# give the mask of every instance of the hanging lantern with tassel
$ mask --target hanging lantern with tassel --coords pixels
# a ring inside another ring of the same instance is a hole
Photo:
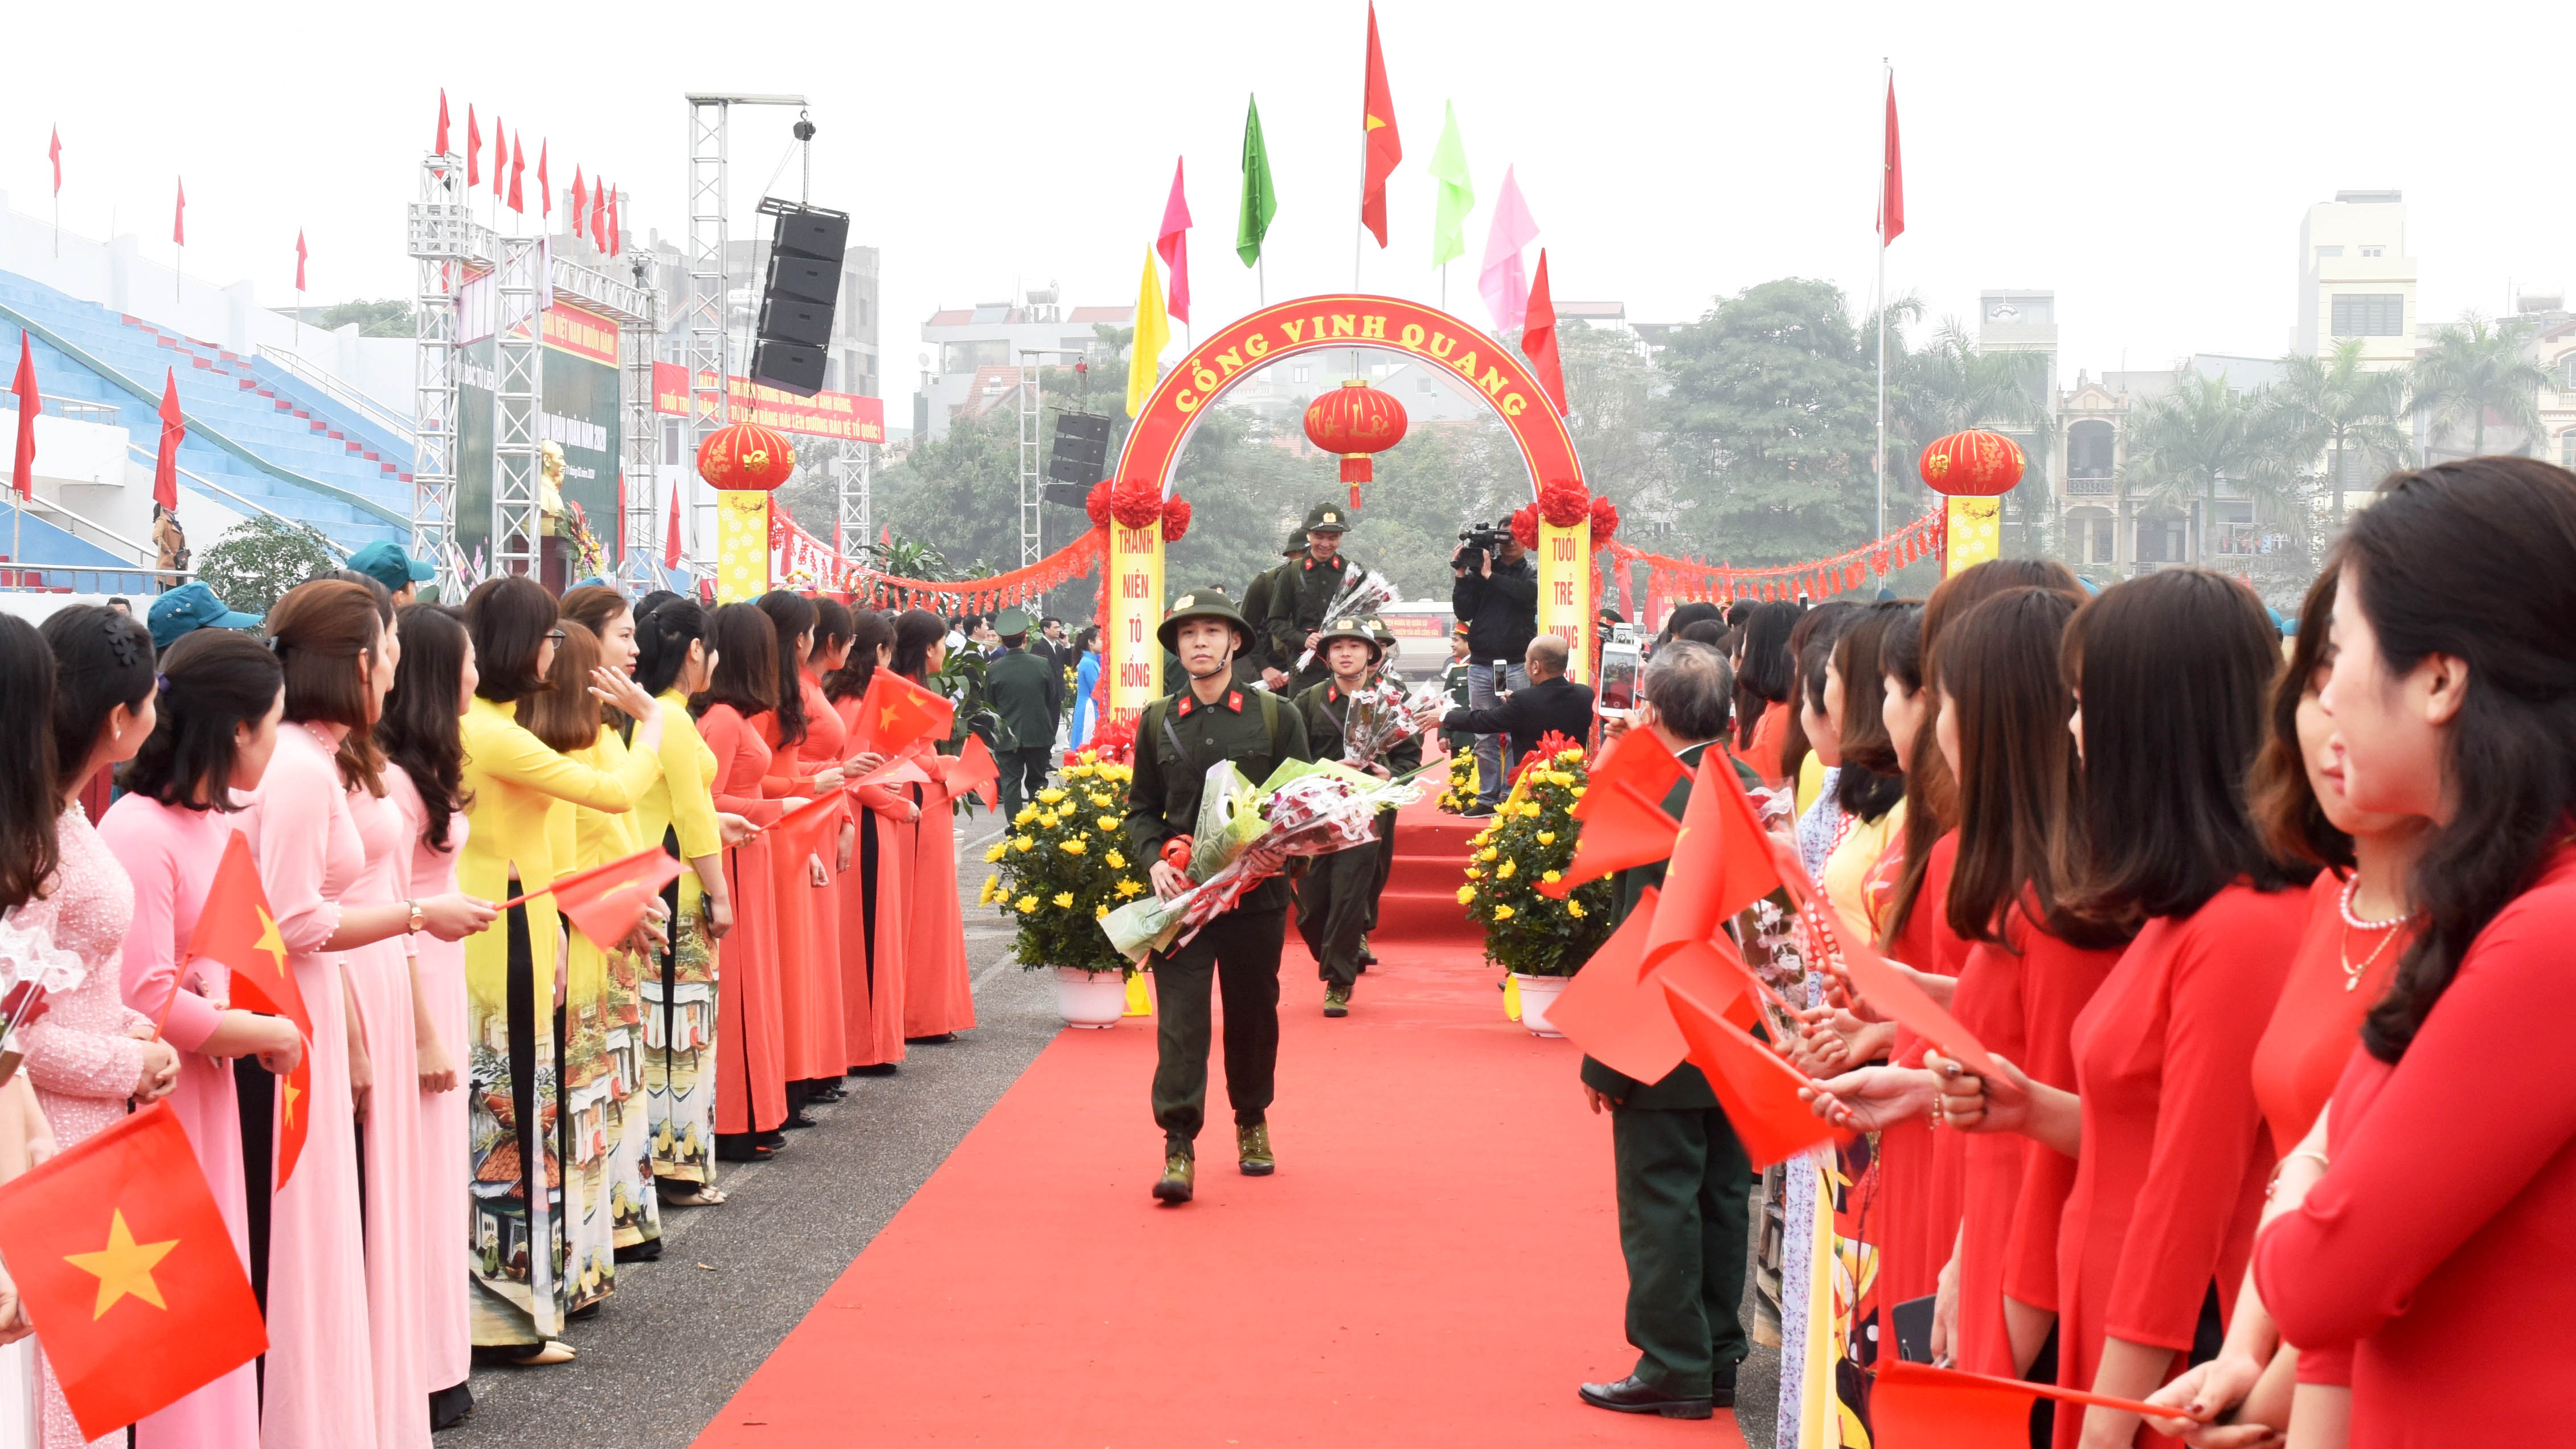
[[[1341,455],[1340,480],[1350,485],[1349,504],[1355,512],[1362,506],[1358,484],[1372,481],[1372,454],[1395,446],[1405,435],[1409,421],[1403,406],[1390,393],[1371,387],[1365,379],[1353,378],[1315,398],[1304,414],[1304,430],[1317,448]]]

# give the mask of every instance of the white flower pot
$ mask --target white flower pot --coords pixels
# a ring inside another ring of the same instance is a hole
[[[1571,977],[1555,976],[1541,976],[1513,973],[1518,998],[1521,1023],[1535,1035],[1548,1038],[1561,1038],[1563,1034],[1548,1021],[1548,1010],[1570,983]]]
[[[1124,974],[1116,970],[1098,971],[1059,966],[1054,968],[1059,1013],[1068,1026],[1092,1029],[1106,1029],[1116,1025],[1124,1013],[1126,996]]]

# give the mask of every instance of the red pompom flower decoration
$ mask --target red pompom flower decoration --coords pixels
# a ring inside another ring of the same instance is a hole
[[[1105,527],[1109,524],[1113,484],[1111,480],[1104,480],[1092,486],[1086,496],[1085,505],[1086,513],[1095,527]]]
[[[1617,533],[1620,522],[1619,510],[1608,498],[1596,495],[1590,505],[1591,541],[1596,547],[1610,541]]]
[[[1572,528],[1586,521],[1590,515],[1591,500],[1588,492],[1581,483],[1569,480],[1556,480],[1548,483],[1541,489],[1537,503],[1538,513],[1549,525],[1560,528]]]
[[[1512,536],[1525,549],[1535,550],[1538,544],[1538,519],[1535,505],[1524,505],[1512,514],[1509,521]]]
[[[1190,526],[1192,515],[1192,505],[1186,500],[1176,495],[1163,503],[1161,514],[1164,541],[1168,544],[1180,541],[1186,534]]]
[[[1159,487],[1152,479],[1140,478],[1119,483],[1113,490],[1109,506],[1110,513],[1119,525],[1133,529],[1149,527],[1161,519],[1164,502]]]

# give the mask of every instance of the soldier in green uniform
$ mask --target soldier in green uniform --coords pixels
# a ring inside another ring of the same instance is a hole
[[[1592,1110],[1611,1112],[1618,1225],[1629,1276],[1625,1333],[1641,1354],[1633,1374],[1613,1383],[1579,1385],[1584,1402],[1621,1412],[1700,1420],[1733,1403],[1735,1373],[1749,1346],[1739,1315],[1747,1263],[1749,1202],[1753,1173],[1747,1156],[1700,1069],[1685,1060],[1656,1083],[1640,1083],[1586,1056],[1579,1073]],[[1694,772],[1707,748],[1726,731],[1733,680],[1723,656],[1706,644],[1675,639],[1657,650],[1641,677],[1642,706],[1636,728],[1649,729]],[[1614,880],[1617,919],[1633,912],[1646,885],[1662,885],[1663,863],[1619,871]],[[1660,803],[1677,818],[1686,809],[1691,786],[1687,776]]]
[[[1377,844],[1336,851],[1311,861],[1298,883],[1298,927],[1324,981],[1324,1015],[1336,1018],[1346,1016],[1381,881]],[[1345,618],[1331,621],[1319,634],[1318,651],[1327,661],[1331,676],[1298,696],[1296,704],[1306,721],[1308,743],[1315,759],[1344,759],[1345,714],[1350,693],[1366,685],[1385,652],[1363,619]],[[1420,765],[1420,739],[1408,737],[1366,768],[1387,779]],[[1395,810],[1381,811],[1375,824],[1380,842],[1392,838]]]
[[[1357,954],[1358,969],[1363,972],[1377,962],[1369,943],[1368,934],[1377,928],[1380,901],[1391,874],[1396,848],[1394,821],[1390,815],[1382,824],[1376,844],[1376,864],[1365,926],[1359,940]],[[1372,617],[1368,623],[1383,652],[1377,674],[1403,679],[1394,666],[1400,650],[1398,637],[1382,618]],[[1418,737],[1407,742],[1412,752],[1412,762],[1406,769],[1419,767],[1423,745]]]
[[[1166,1135],[1165,1164],[1153,1196],[1169,1205],[1188,1202],[1194,1193],[1194,1143],[1204,1119],[1211,1026],[1211,979],[1225,1002],[1225,1068],[1242,1172],[1266,1176],[1276,1167],[1265,1119],[1276,1086],[1278,974],[1288,900],[1287,881],[1275,877],[1260,883],[1185,943],[1149,959],[1156,976],[1158,1059],[1151,1095],[1155,1119]],[[1177,656],[1186,682],[1171,695],[1148,704],[1139,717],[1125,828],[1134,855],[1147,863],[1157,895],[1167,900],[1190,887],[1186,871],[1163,857],[1166,845],[1195,830],[1205,775],[1219,761],[1231,761],[1257,783],[1286,759],[1310,759],[1303,716],[1268,692],[1237,685],[1230,674],[1233,656],[1252,641],[1252,631],[1222,594],[1185,594],[1175,601],[1157,633],[1163,646]]]
[[[1327,671],[1319,653],[1300,670],[1298,663],[1325,622],[1324,613],[1347,579],[1365,570],[1340,554],[1340,540],[1349,527],[1347,511],[1329,501],[1312,507],[1304,523],[1306,547],[1302,555],[1275,571],[1267,602],[1266,625],[1276,677],[1264,674],[1272,689],[1290,699],[1324,681]]]
[[[1031,622],[1022,608],[1002,610],[996,623],[1003,650],[985,669],[985,696],[997,719],[996,758],[1001,809],[1005,820],[1015,817],[1026,797],[1045,787],[1052,752],[1061,683],[1060,675],[1047,658],[1029,651],[1026,646]]]
[[[1270,687],[1269,676],[1276,663],[1271,656],[1268,621],[1272,591],[1278,579],[1285,576],[1292,562],[1305,553],[1307,547],[1301,530],[1291,530],[1281,549],[1282,563],[1255,575],[1244,590],[1242,612],[1252,632],[1253,641],[1237,658],[1238,673],[1247,671],[1266,688]]]

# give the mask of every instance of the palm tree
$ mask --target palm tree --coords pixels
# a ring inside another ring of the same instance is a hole
[[[1899,426],[1918,450],[1938,437],[1962,430],[1990,425],[2046,437],[2053,428],[2054,416],[2047,394],[2047,363],[2044,355],[2027,352],[1980,350],[1964,326],[1956,317],[1945,319],[1926,346],[1903,355],[1895,396]],[[2026,529],[2031,520],[2026,512],[2022,519]],[[2048,495],[2044,489],[2036,495],[2044,501]]]
[[[2296,471],[2279,425],[2260,389],[2245,394],[2229,387],[2224,373],[2214,378],[2183,372],[2173,391],[2144,404],[2130,421],[2128,454],[2120,476],[2124,487],[2134,485],[2148,505],[2189,510],[2191,521],[2191,555],[2196,562],[2206,558],[2205,528],[2223,480],[2243,484],[2258,501],[2277,502],[2296,490]]]
[[[2345,517],[2346,476],[2344,462],[2347,449],[2355,449],[2376,468],[2401,467],[2412,458],[2411,438],[2400,420],[2406,412],[2403,375],[2395,371],[2368,371],[2363,367],[2364,340],[2356,338],[2338,341],[2329,357],[2285,356],[2280,377],[2265,390],[2288,453],[2313,460],[2321,451],[2328,456],[2334,521],[2339,526]]]
[[[2519,317],[2492,324],[2473,311],[2437,334],[2434,347],[2416,360],[2409,372],[2413,411],[2427,415],[2433,429],[2469,420],[2474,435],[2470,456],[2483,455],[2487,416],[2491,411],[2501,424],[2520,429],[2528,439],[2537,440],[2542,429],[2537,394],[2550,381],[2545,370],[2527,358],[2524,351],[2533,331],[2532,323]]]

